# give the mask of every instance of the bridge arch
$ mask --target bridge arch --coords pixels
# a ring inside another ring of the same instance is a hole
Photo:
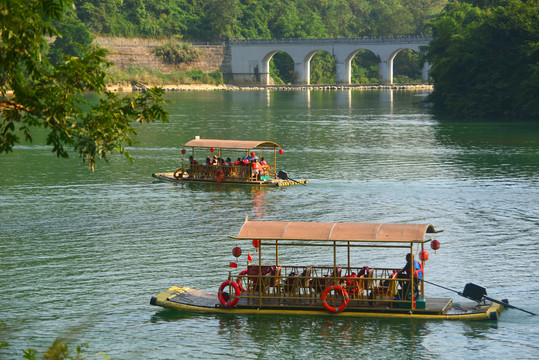
[[[348,67],[350,74],[345,74],[345,79],[349,79],[349,83],[352,83],[353,65],[354,61],[358,55],[359,53],[362,57],[364,52],[369,54],[368,56],[372,57],[375,61],[377,66],[379,66],[380,61],[380,57],[372,51],[370,50],[361,48],[356,50],[351,53],[350,54],[344,63],[348,62],[349,66]]]

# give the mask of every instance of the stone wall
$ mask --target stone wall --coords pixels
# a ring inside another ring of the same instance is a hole
[[[155,39],[95,37],[95,40],[100,46],[109,50],[109,54],[106,59],[111,62],[116,66],[123,69],[131,66],[152,68],[165,73],[169,73],[176,70],[188,70],[199,69],[205,72],[211,72],[216,70],[220,70],[227,74],[231,72],[231,61],[225,45],[193,45],[202,52],[197,61],[188,65],[184,64],[176,65],[165,64],[160,58],[151,53],[157,47],[162,46],[175,41],[170,39],[159,40]]]

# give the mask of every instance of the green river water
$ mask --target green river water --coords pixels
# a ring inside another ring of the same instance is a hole
[[[484,286],[492,298],[508,298],[511,304],[539,313],[539,126],[533,123],[503,122],[449,121],[433,116],[420,104],[425,94],[416,91],[331,91],[176,92],[167,94],[170,122],[140,127],[139,144],[129,150],[136,160],[132,165],[121,156],[113,156],[110,163],[100,163],[94,174],[75,156],[58,160],[38,133],[35,143],[18,145],[13,153],[0,156],[0,341],[10,345],[0,349],[1,359],[22,359],[22,349],[32,348],[42,352],[60,337],[72,348],[89,341],[88,359],[101,352],[113,359],[460,359],[539,358],[539,318],[514,310],[505,310],[498,321],[468,322],[338,318],[334,317],[199,315],[150,307],[150,298],[176,284],[214,292],[227,277],[234,245],[254,254],[253,246],[226,237],[237,234],[246,216],[262,220],[429,223],[444,231],[436,236],[442,247],[426,261],[426,280],[460,291],[468,281]],[[178,168],[183,144],[198,135],[204,138],[267,140],[278,142],[285,151],[277,166],[296,179],[309,179],[309,185],[280,188],[258,188],[220,184],[174,184],[153,180],[151,173]],[[353,254],[356,265],[403,267],[404,253],[362,250]],[[292,251],[282,254],[282,264],[331,264],[331,259],[314,249],[310,254]],[[427,295],[453,297],[456,303],[465,300],[446,290],[426,285]]]

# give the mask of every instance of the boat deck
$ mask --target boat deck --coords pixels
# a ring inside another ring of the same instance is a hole
[[[171,290],[175,289],[168,298],[169,301],[180,304],[201,307],[213,308],[221,306],[218,299],[217,293],[179,287],[171,288]],[[313,303],[312,301],[296,299],[271,299],[265,298],[263,299],[253,297],[249,298],[241,298],[236,307],[245,308],[258,307],[262,306],[270,308],[285,308],[290,309],[315,308],[321,308],[321,302]],[[418,312],[434,314],[446,314],[451,308],[453,303],[451,298],[425,298],[425,309],[414,309]],[[386,306],[374,306],[364,301],[351,300],[346,311],[358,311],[362,310],[375,311],[388,311],[388,310],[400,312],[410,310],[405,308],[393,309]],[[475,303],[469,303],[475,306]]]

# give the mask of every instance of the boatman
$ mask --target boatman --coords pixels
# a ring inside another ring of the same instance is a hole
[[[424,274],[422,265],[420,262],[413,260],[412,256],[409,252],[406,256],[407,263],[402,269],[398,271],[397,278],[404,279],[411,279],[412,272],[413,270],[414,282],[414,294],[417,298],[418,292],[418,287],[419,281],[423,278],[423,274]],[[410,280],[406,281],[400,281],[401,289],[403,291],[405,300],[410,298]],[[413,268],[411,267],[413,263]]]

